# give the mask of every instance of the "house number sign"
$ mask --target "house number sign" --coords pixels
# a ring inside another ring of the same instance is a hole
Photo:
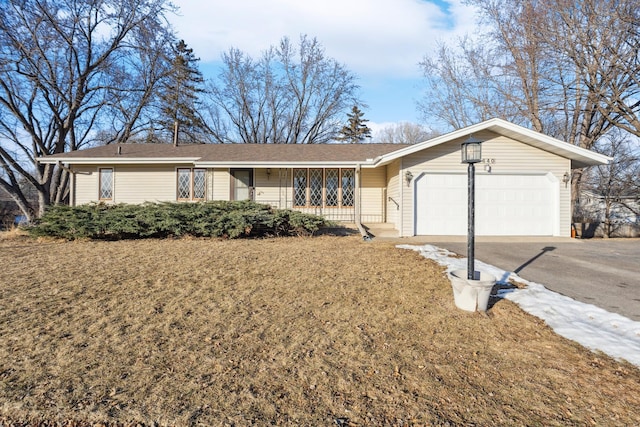
[[[481,162],[484,164],[495,164],[496,161],[495,158],[482,158]]]

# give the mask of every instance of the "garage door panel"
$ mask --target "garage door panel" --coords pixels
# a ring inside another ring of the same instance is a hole
[[[552,235],[555,216],[553,198],[553,184],[545,175],[476,175],[476,235]],[[416,210],[415,215],[416,235],[467,235],[467,174],[425,174],[416,181]]]

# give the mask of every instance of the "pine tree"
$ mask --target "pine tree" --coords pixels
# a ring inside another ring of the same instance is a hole
[[[357,105],[353,105],[352,112],[347,114],[348,118],[348,123],[340,131],[340,135],[337,139],[341,141],[347,141],[350,143],[356,143],[361,142],[366,138],[371,138],[371,130],[365,123],[369,121],[363,118],[364,113],[359,109]]]
[[[181,40],[173,47],[173,58],[171,62],[171,68],[164,83],[161,98],[162,102],[160,123],[163,129],[172,135],[174,146],[183,141],[191,143],[198,141],[202,142],[203,134],[207,132],[207,127],[199,112],[199,94],[205,91],[202,87],[204,80],[202,75],[197,66],[199,59],[194,56],[193,49],[187,47],[185,41]]]

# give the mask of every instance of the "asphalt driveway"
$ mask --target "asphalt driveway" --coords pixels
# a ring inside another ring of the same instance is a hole
[[[545,285],[549,289],[580,301],[598,306],[608,311],[617,313],[636,321],[640,321],[640,239],[605,239],[523,238],[485,239],[479,238],[476,242],[475,251],[477,259],[505,270],[517,273],[522,278]],[[445,239],[435,236],[429,238],[418,238],[421,242],[435,245],[465,256],[467,252],[466,238]],[[412,245],[417,242],[404,242]]]

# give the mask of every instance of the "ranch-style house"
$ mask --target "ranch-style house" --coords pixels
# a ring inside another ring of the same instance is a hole
[[[461,143],[471,137],[482,140],[482,162],[476,166],[476,235],[571,236],[571,186],[569,180],[572,169],[608,163],[610,158],[500,119],[492,119],[414,145],[394,144],[320,144],[298,145],[276,144],[195,144],[174,146],[167,144],[125,144],[107,145],[39,158],[42,164],[59,164],[71,171],[70,205],[76,205],[94,202],[115,203],[134,203],[167,201],[186,202],[213,200],[252,200],[279,208],[288,208],[324,216],[332,220],[361,224],[384,224],[396,230],[399,236],[430,235],[465,235],[467,216],[467,165],[461,162]]]

